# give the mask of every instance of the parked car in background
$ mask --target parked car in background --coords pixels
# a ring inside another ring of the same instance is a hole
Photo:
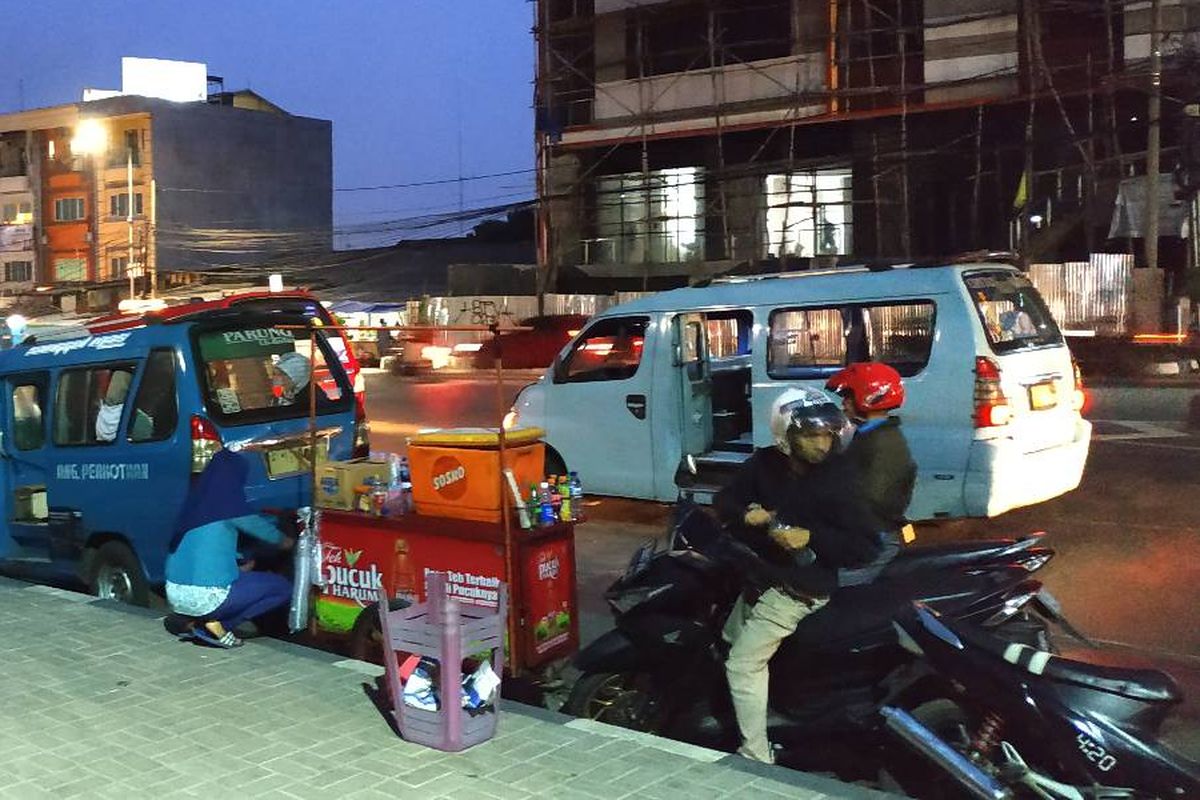
[[[533,329],[526,331],[514,331],[501,334],[502,365],[507,368],[544,368],[550,365],[561,351],[579,332],[590,318],[586,315],[574,314],[536,316],[521,320],[517,325]],[[495,368],[496,344],[494,339],[487,339],[475,353],[472,363],[476,369]]]

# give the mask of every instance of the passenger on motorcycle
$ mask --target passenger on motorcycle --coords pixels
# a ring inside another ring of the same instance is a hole
[[[879,558],[864,566],[839,571],[839,585],[857,585],[871,582],[899,552],[906,523],[905,513],[912,497],[916,476],[916,465],[900,427],[900,419],[890,413],[902,407],[905,395],[900,374],[893,367],[877,362],[862,362],[852,364],[833,375],[826,384],[826,389],[842,396],[844,410],[857,427],[845,454],[853,463],[858,477],[857,492],[863,504],[864,511],[883,543]]]
[[[738,753],[756,760],[773,763],[774,757],[767,735],[769,662],[783,640],[793,632],[801,620],[822,608],[837,585],[838,568],[861,565],[879,556],[879,537],[859,509],[854,490],[853,462],[840,454],[853,429],[834,398],[814,388],[785,391],[773,406],[770,426],[776,446],[758,449],[744,463],[730,485],[717,494],[713,505],[736,539],[754,553],[744,560],[746,587],[726,622],[724,636],[731,645],[725,668],[742,741]]]

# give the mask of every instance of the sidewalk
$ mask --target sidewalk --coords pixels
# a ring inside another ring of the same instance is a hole
[[[593,800],[699,798],[881,798],[885,795],[794,771],[750,763],[736,757],[511,703],[503,704],[496,738],[462,753],[448,754],[404,742],[394,733],[370,698],[380,667],[277,641],[257,639],[234,651],[211,650],[176,641],[164,632],[159,614],[0,577],[0,695],[5,699],[0,724],[0,797],[25,798],[375,798],[543,798]]]

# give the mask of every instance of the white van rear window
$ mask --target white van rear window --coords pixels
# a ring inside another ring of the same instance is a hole
[[[1061,344],[1063,340],[1058,327],[1040,295],[1029,280],[1021,275],[1006,271],[964,274],[964,281],[971,296],[993,351],[1000,354],[1026,348]]]

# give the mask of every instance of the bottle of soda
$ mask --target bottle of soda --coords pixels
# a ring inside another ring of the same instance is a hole
[[[560,507],[559,520],[565,522],[574,520],[574,507],[572,501],[568,479],[566,475],[560,477],[559,484],[558,493],[560,497]]]
[[[555,522],[561,519],[561,509],[562,497],[560,493],[560,486],[557,476],[553,475],[549,477],[548,485]]]
[[[538,520],[541,525],[546,526],[554,524],[555,518],[553,503],[548,483],[544,481],[538,486],[539,510]]]
[[[400,458],[399,473],[400,487],[402,500],[401,505],[402,513],[410,513],[413,509],[412,484],[411,471],[407,457],[405,456]]]

